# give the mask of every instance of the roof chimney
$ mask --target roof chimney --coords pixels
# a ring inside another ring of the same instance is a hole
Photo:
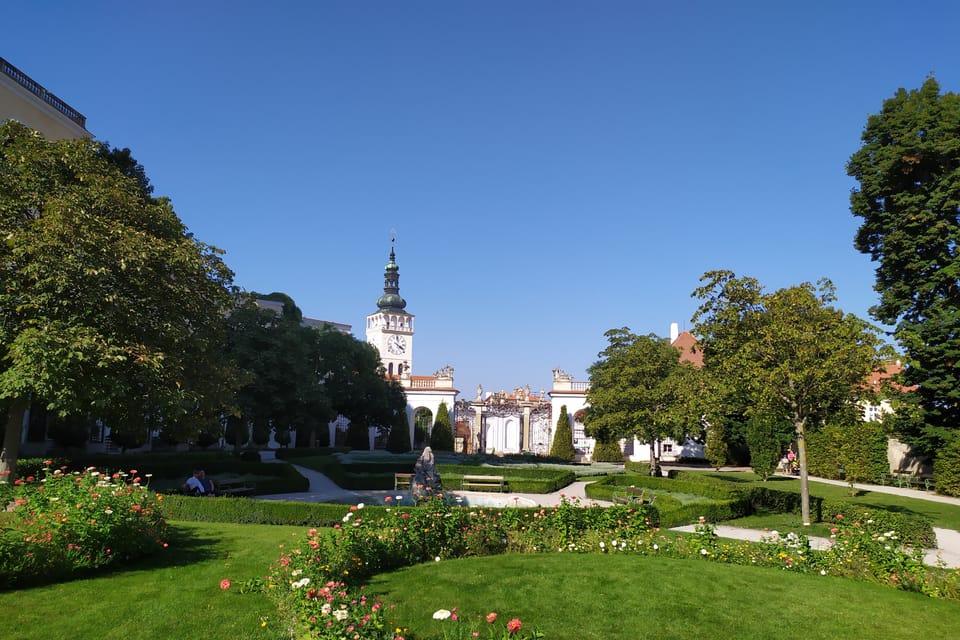
[[[678,338],[679,334],[679,327],[678,323],[674,322],[670,324],[670,344],[674,343]]]

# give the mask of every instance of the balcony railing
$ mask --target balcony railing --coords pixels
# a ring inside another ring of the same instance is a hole
[[[86,118],[55,95],[49,92],[45,88],[9,62],[0,57],[0,71],[13,79],[40,99],[59,111],[68,118],[85,129]]]

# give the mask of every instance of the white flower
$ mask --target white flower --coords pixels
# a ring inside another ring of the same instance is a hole
[[[345,620],[349,615],[347,611],[342,609],[340,609],[333,612],[333,616],[339,621]]]
[[[656,550],[660,549],[659,548],[658,544],[654,543],[652,548],[656,551]]]
[[[113,510],[109,508],[105,509],[105,514],[110,515],[114,514],[113,513]]]
[[[707,550],[702,548],[700,552],[703,556],[707,555]]]
[[[291,574],[294,577],[296,577],[302,574],[302,569],[296,569],[292,571]]]
[[[443,620],[448,619],[451,615],[450,611],[443,609],[441,609],[436,611],[433,615],[433,619],[438,620]]]
[[[292,583],[291,584],[292,588],[296,589],[301,588],[305,586],[310,583],[310,578],[306,577]]]
[[[328,603],[324,603],[321,608],[321,611],[323,615],[329,615],[331,612],[332,608],[330,604]]]
[[[398,501],[402,501],[403,497],[402,495],[398,495],[394,498]]]
[[[441,561],[441,557],[440,556],[436,556],[435,558],[435,562],[439,562]]]
[[[820,575],[825,576],[827,574],[826,570],[822,569],[821,568]]]
[[[601,549],[605,548],[605,544],[602,540],[599,544],[599,545]]]
[[[349,521],[352,515],[352,512],[348,512],[342,519],[343,522],[345,523]]]
[[[361,502],[362,503],[358,503],[357,508],[359,510],[364,508],[365,504]]]

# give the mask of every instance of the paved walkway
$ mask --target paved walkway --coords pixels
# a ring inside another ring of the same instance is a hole
[[[260,499],[311,502],[331,502],[353,504],[361,502],[376,504],[384,503],[386,497],[396,495],[396,491],[382,491],[366,490],[354,491],[341,488],[322,473],[297,465],[293,465],[310,483],[306,492],[260,496]],[[515,497],[527,504],[542,506],[557,506],[565,498],[569,500],[579,500],[583,503],[608,506],[612,503],[590,499],[585,494],[586,481],[577,481],[557,492],[546,494],[506,493],[508,494],[450,491],[451,494],[490,500],[497,499],[502,500],[507,504]],[[948,529],[934,528],[937,539],[937,549],[927,549],[924,560],[931,565],[943,564],[951,568],[960,568],[960,532]],[[895,487],[854,484],[855,488],[866,491],[885,493],[950,504],[960,507],[960,499],[933,494],[927,491]],[[760,542],[761,536],[770,536],[769,532],[741,528],[718,524],[716,531],[719,537]],[[829,545],[829,538],[810,537],[811,548],[822,549]],[[847,486],[847,482],[814,478],[810,481]],[[673,528],[673,530],[692,532],[695,525]],[[285,462],[263,455],[263,462]]]

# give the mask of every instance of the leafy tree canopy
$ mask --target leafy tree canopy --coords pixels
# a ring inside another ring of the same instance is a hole
[[[651,444],[668,437],[681,439],[686,433],[700,433],[700,412],[696,405],[699,373],[690,363],[680,361],[680,353],[665,340],[655,335],[638,336],[625,327],[606,331],[609,346],[599,354],[600,359],[589,368],[590,386],[587,392],[587,408],[584,422],[586,433],[603,443],[635,437],[642,442]],[[660,473],[655,458],[651,473]]]
[[[753,278],[738,278],[731,271],[711,271],[700,279],[705,283],[692,294],[702,301],[694,319],[713,396],[721,400],[712,404],[712,412],[731,402],[746,402],[744,407],[726,407],[726,412],[762,416],[768,420],[786,420],[793,426],[798,442],[802,486],[804,523],[810,523],[805,446],[805,434],[832,419],[856,415],[859,411],[856,401],[868,395],[867,376],[881,364],[882,354],[879,331],[864,321],[831,306],[835,298],[832,284],[824,279],[817,288],[807,283],[766,294]],[[713,420],[715,413],[710,413],[707,421]]]
[[[940,92],[940,85],[931,77],[917,90],[899,89],[893,97],[884,101],[881,112],[870,116],[862,135],[862,147],[851,157],[846,170],[860,185],[851,195],[851,212],[863,220],[855,238],[855,247],[877,263],[875,287],[881,300],[870,312],[881,323],[896,325],[895,336],[908,355],[902,380],[908,385],[916,385],[927,428],[926,445],[941,445],[947,435],[960,427],[960,95]]]
[[[38,402],[63,415],[162,415],[172,421],[201,407],[219,404],[231,384],[230,372],[217,353],[222,341],[224,317],[232,303],[232,274],[222,261],[218,250],[193,239],[167,200],[150,198],[142,183],[124,173],[96,141],[85,140],[48,141],[17,122],[0,124],[0,399],[6,398],[6,426],[0,470],[15,470],[23,414],[29,402]]]

